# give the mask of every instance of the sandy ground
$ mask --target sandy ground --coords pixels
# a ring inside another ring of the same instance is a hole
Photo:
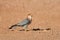
[[[60,0],[0,0],[0,40],[60,40]],[[38,28],[51,28],[51,30],[47,31],[19,31],[19,28],[18,28],[14,31],[9,30],[8,28],[12,25],[16,23],[21,21],[26,18],[27,14],[29,14],[29,13],[33,15],[32,19],[33,19],[32,23],[28,26],[28,29],[36,28],[40,27]]]

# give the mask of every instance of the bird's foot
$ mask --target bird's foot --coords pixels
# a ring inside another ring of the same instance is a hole
[[[27,30],[24,31],[31,31],[27,29]]]
[[[21,29],[23,30],[19,30],[21,31],[25,31],[25,29]]]
[[[22,31],[30,31],[27,29],[21,29],[23,30],[19,30]]]

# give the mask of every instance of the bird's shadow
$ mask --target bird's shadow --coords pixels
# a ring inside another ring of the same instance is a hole
[[[38,28],[34,28],[29,30],[23,30],[25,29],[19,31],[41,31],[46,30],[47,30],[47,31],[52,29],[50,28],[42,29]]]

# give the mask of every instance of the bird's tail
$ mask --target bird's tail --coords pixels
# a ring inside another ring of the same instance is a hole
[[[19,26],[16,24],[14,25],[13,25],[8,29],[12,29],[14,27]]]

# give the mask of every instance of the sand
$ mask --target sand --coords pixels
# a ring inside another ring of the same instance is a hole
[[[60,0],[0,0],[0,40],[60,40]],[[21,21],[27,17],[27,14],[30,14],[28,13],[32,14],[32,22],[28,27],[28,29],[37,28],[45,28],[43,29],[47,28],[51,28],[51,30],[47,31],[20,31],[19,32],[20,28],[18,28],[13,31],[9,30],[9,27],[12,25],[17,23]]]

